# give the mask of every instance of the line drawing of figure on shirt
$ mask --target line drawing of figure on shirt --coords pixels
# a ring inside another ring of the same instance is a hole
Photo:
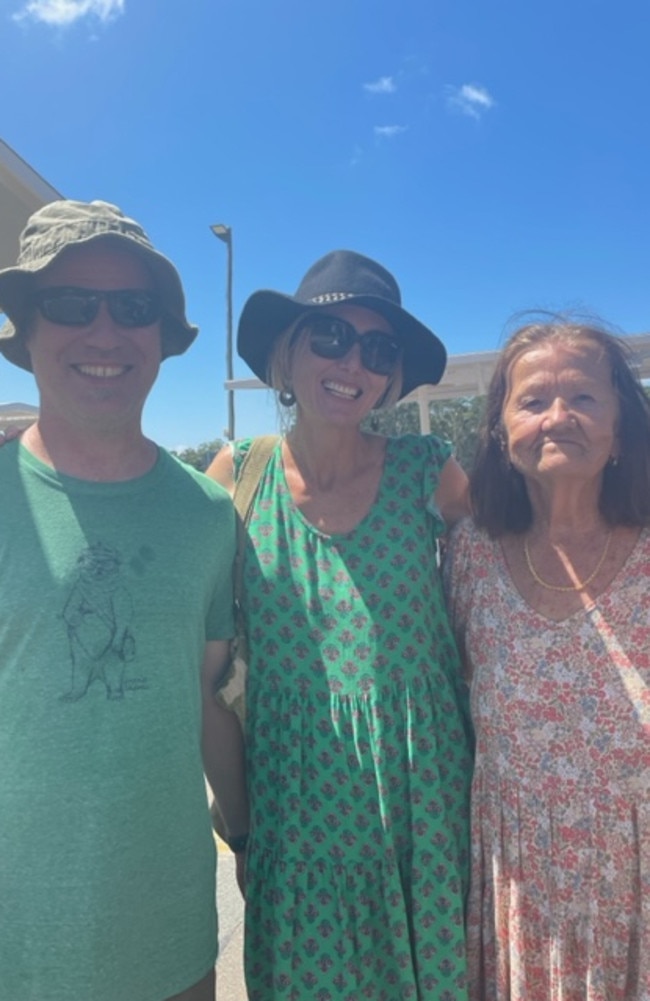
[[[72,670],[70,690],[62,696],[63,701],[75,702],[84,697],[93,681],[101,681],[105,686],[108,699],[118,700],[123,698],[125,687],[131,687],[126,681],[127,664],[135,658],[136,644],[131,627],[133,604],[131,594],[121,578],[121,557],[117,550],[98,541],[82,551],[77,560],[78,574],[62,613],[67,629]],[[144,687],[139,682],[136,687]]]

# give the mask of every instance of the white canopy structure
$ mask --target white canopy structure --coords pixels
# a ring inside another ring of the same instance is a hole
[[[421,433],[430,432],[430,421],[429,406],[432,402],[485,395],[491,377],[499,355],[497,351],[453,355],[449,357],[444,376],[437,386],[421,386],[402,400],[401,403],[418,403]],[[643,334],[623,338],[631,349],[642,379],[650,381],[650,334]],[[257,378],[250,378],[225,382],[225,388],[235,390],[268,388]]]
[[[4,142],[0,139],[0,268],[8,267],[16,262],[19,244],[19,236],[29,216],[41,206],[63,196],[38,174]]]
[[[19,246],[19,236],[29,216],[41,206],[61,197],[60,193],[50,185],[5,143],[0,139],[0,269],[10,266],[16,262]],[[37,407],[20,403],[0,403],[0,431],[14,425],[23,427],[35,420]]]

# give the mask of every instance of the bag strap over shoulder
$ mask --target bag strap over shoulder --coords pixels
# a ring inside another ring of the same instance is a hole
[[[279,435],[267,435],[254,438],[242,462],[236,482],[233,498],[236,509],[245,526],[249,522],[252,508],[252,504],[258,489],[262,475],[274,449],[279,440]]]
[[[239,616],[242,596],[244,556],[248,525],[251,517],[253,504],[263,474],[271,455],[279,440],[278,435],[265,435],[254,439],[242,462],[235,485],[233,499],[237,515],[237,545],[234,569],[234,593],[235,607]]]

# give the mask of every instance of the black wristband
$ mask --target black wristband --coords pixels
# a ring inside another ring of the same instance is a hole
[[[247,848],[249,838],[249,834],[247,833],[230,838],[226,838],[225,842],[234,854],[239,854],[244,852]]]

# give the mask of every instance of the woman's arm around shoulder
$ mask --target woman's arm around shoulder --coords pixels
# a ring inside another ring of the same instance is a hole
[[[474,575],[472,569],[473,548],[472,543],[476,531],[470,518],[463,518],[450,532],[446,539],[442,567],[443,586],[449,619],[458,647],[461,658],[465,680],[469,682],[473,673],[466,647],[466,631],[472,603]]]
[[[226,444],[220,450],[214,458],[206,471],[206,475],[217,482],[226,489],[232,497],[234,494],[235,486],[233,452],[231,444]]]
[[[441,471],[434,497],[436,506],[447,526],[450,527],[463,518],[470,514],[469,490],[469,483],[467,475],[454,457],[450,456],[445,463]]]

